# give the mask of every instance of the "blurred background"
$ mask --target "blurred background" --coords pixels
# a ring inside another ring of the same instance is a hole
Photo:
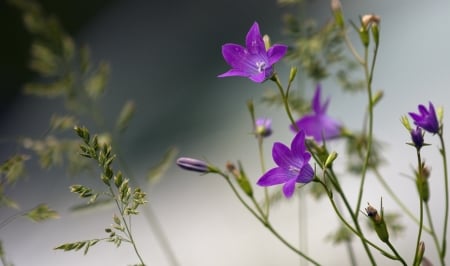
[[[128,98],[136,103],[136,114],[121,141],[124,156],[148,193],[150,204],[167,236],[180,265],[302,265],[299,258],[276,239],[241,206],[223,179],[212,175],[203,176],[171,167],[161,182],[151,187],[143,182],[144,175],[161,157],[167,147],[176,146],[181,155],[205,159],[221,167],[228,161],[241,160],[247,172],[255,183],[260,174],[256,141],[251,134],[251,121],[245,105],[248,99],[258,100],[265,91],[274,90],[274,86],[268,82],[259,85],[242,78],[217,79],[217,75],[229,69],[221,55],[221,45],[228,42],[243,44],[247,32],[254,21],[258,21],[262,32],[270,35],[273,42],[284,41],[282,17],[285,12],[298,12],[281,6],[275,0],[183,1],[106,0],[86,1],[41,1],[46,13],[55,15],[78,44],[89,44],[94,61],[103,59],[111,64],[111,77],[100,107],[113,118]],[[374,81],[374,89],[384,91],[385,96],[375,111],[375,135],[384,142],[383,151],[388,163],[381,171],[391,186],[413,211],[418,207],[415,184],[404,177],[415,163],[414,150],[405,144],[410,138],[400,123],[400,117],[410,111],[416,111],[417,104],[432,101],[437,106],[448,107],[450,29],[449,2],[441,0],[431,3],[401,1],[342,1],[345,15],[356,22],[361,14],[374,13],[381,16],[381,44]],[[26,210],[44,201],[61,214],[60,219],[38,224],[20,218],[0,230],[0,235],[7,258],[16,265],[128,265],[138,262],[128,244],[116,249],[110,242],[93,246],[85,257],[79,252],[54,251],[54,247],[63,243],[106,236],[103,230],[111,224],[114,208],[104,208],[82,213],[70,213],[69,208],[81,201],[67,189],[72,184],[78,183],[101,187],[101,181],[86,176],[68,177],[63,169],[40,170],[37,163],[31,163],[27,178],[6,192]],[[63,102],[22,95],[23,84],[36,78],[27,68],[30,37],[23,28],[19,11],[2,1],[0,5],[0,25],[3,36],[0,46],[0,118],[2,122],[0,137],[5,140],[26,136],[37,138],[45,134],[51,113],[63,111]],[[324,265],[345,265],[349,263],[344,246],[335,246],[324,239],[340,225],[327,200],[315,201],[308,197],[294,198],[276,206],[272,214],[272,222],[287,239],[298,245],[300,238],[307,239],[307,253]],[[343,94],[331,79],[322,85],[325,95],[332,97],[329,111],[350,128],[360,128],[366,100],[363,94]],[[146,221],[139,216],[132,221],[137,243],[148,265],[170,265]],[[425,149],[423,157],[432,165],[431,194],[432,210],[436,221],[442,220],[443,199],[441,159],[434,145]],[[268,166],[273,166],[270,151],[273,141],[290,142],[292,137],[283,110],[256,105],[257,116],[272,116],[275,132],[265,144]],[[399,211],[398,207],[369,175],[363,200],[378,208],[381,196],[385,210]],[[393,241],[401,254],[410,259],[414,251],[416,227],[407,217],[402,217],[406,231]],[[297,11],[317,19],[320,23],[331,17],[329,1],[308,1],[307,9]],[[357,193],[358,179],[347,178],[342,181],[350,196]],[[0,158],[3,162],[16,149],[16,145],[2,142]],[[437,263],[431,238],[425,236],[428,258]],[[290,65],[281,63],[276,67],[282,79],[286,81]],[[307,88],[306,94],[312,95],[315,83],[298,81]],[[355,240],[356,253],[365,264],[363,251]],[[382,265],[397,265],[376,254]],[[338,141],[331,146],[338,151],[344,148]],[[12,213],[8,210],[0,215],[0,220]],[[299,229],[299,220],[308,220]],[[437,143],[435,139],[429,138],[426,142]],[[368,234],[376,242],[376,235]]]

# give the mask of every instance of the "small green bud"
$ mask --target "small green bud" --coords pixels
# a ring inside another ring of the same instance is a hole
[[[416,259],[415,257],[415,262],[419,263],[420,265],[420,261],[421,263],[424,255],[425,249],[425,245],[423,241],[420,241],[418,245],[418,251]]]
[[[408,117],[405,115],[401,117],[401,122],[405,128],[406,128],[408,132],[411,132],[412,128],[409,121]]]
[[[90,135],[88,129],[84,127],[81,127],[75,126],[74,129],[76,131],[77,135],[83,139],[85,143],[89,143],[90,137]]]
[[[329,154],[325,162],[325,165],[323,166],[327,167],[331,167],[332,164],[337,157],[339,155],[334,151],[330,154]]]
[[[342,9],[341,2],[338,0],[331,0],[331,9],[333,13],[335,20],[336,25],[340,26],[339,27],[339,28],[344,29],[344,17]]]
[[[375,208],[368,203],[368,207],[365,209],[368,217],[371,219],[372,223],[377,234],[380,240],[386,243],[389,241],[389,235],[386,224],[383,217],[383,208],[381,204],[381,216]]]
[[[263,36],[263,40],[265,47],[266,51],[268,51],[270,49],[271,45],[270,37],[266,34]]]
[[[437,115],[439,122],[440,125],[442,125],[442,122],[444,114],[444,110],[442,106],[441,106],[437,108]]]
[[[236,169],[235,165],[230,162],[227,162],[226,167],[229,172],[234,176],[240,187],[244,192],[247,196],[251,197],[253,196],[253,192],[252,187],[240,162],[239,163],[239,170]]]
[[[360,27],[359,32],[360,39],[363,45],[366,47],[369,45],[370,41],[370,37],[368,31],[364,27]]]
[[[373,97],[372,100],[372,105],[374,106],[383,98],[384,94],[384,92],[382,91],[377,91]]]
[[[422,163],[421,172],[417,171],[415,172],[416,176],[416,186],[419,194],[421,198],[425,203],[429,201],[430,195],[430,191],[429,186],[428,179],[430,175],[430,171],[428,167],[426,167],[424,163]]]
[[[374,24],[373,26],[372,24],[371,33],[372,31],[372,36],[376,45],[380,44],[379,43],[379,29],[378,24]]]
[[[297,67],[293,67],[295,66],[291,67],[290,72],[289,79],[289,83],[293,82],[294,78],[295,79],[297,72]]]

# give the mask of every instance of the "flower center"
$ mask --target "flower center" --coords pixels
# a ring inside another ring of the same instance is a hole
[[[295,173],[297,176],[300,172],[300,169],[297,167],[290,165],[288,170],[291,172]]]
[[[266,64],[264,61],[258,61],[257,63],[256,61],[256,66],[259,73],[261,73],[265,70]]]

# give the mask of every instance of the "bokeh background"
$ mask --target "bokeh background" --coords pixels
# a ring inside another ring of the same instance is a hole
[[[259,99],[264,91],[274,89],[270,82],[259,85],[240,78],[216,79],[217,75],[228,69],[220,53],[220,46],[225,42],[243,43],[246,32],[254,21],[259,21],[262,32],[268,33],[274,42],[284,42],[282,16],[289,9],[280,7],[275,0],[183,1],[148,1],[140,0],[118,1],[41,1],[47,12],[56,15],[79,44],[88,44],[95,60],[105,59],[111,64],[112,73],[101,109],[116,115],[126,98],[136,101],[137,111],[122,142],[124,153],[136,176],[143,176],[169,146],[176,146],[182,156],[202,158],[221,166],[228,160],[241,160],[254,181],[260,176],[255,139],[249,134],[251,127],[245,104],[248,99]],[[384,100],[375,109],[375,135],[386,143],[383,149],[388,163],[382,170],[385,177],[412,210],[418,207],[415,184],[404,177],[415,163],[414,150],[405,144],[410,139],[399,122],[400,116],[416,109],[417,104],[431,102],[449,109],[450,57],[448,50],[450,46],[450,2],[441,0],[432,2],[388,1],[345,1],[341,2],[348,17],[356,21],[361,14],[375,13],[381,16],[381,44],[373,88],[385,91]],[[181,265],[300,265],[300,259],[280,243],[241,206],[221,177],[184,172],[174,166],[170,168],[162,182],[147,189],[151,206],[165,231]],[[60,219],[37,225],[21,218],[1,229],[0,234],[7,257],[16,265],[126,265],[138,262],[127,244],[118,249],[111,244],[103,243],[93,247],[85,257],[82,253],[54,251],[54,247],[62,243],[105,236],[103,229],[111,224],[112,207],[84,213],[72,213],[67,210],[79,201],[67,188],[74,183],[101,185],[98,181],[86,176],[69,178],[61,168],[48,171],[30,169],[28,177],[7,192],[26,210],[43,201],[61,213]],[[23,136],[39,137],[45,133],[50,115],[63,108],[61,102],[25,96],[20,92],[22,84],[34,78],[26,68],[29,40],[21,25],[19,12],[1,1],[0,16],[3,35],[0,47],[1,96],[0,100],[1,138],[6,139]],[[288,240],[298,244],[300,238],[307,239],[308,253],[325,265],[345,265],[349,263],[344,248],[324,241],[327,235],[340,225],[326,199],[318,202],[306,197],[287,200],[272,212],[272,222]],[[330,111],[350,128],[359,129],[365,106],[365,96],[361,94],[343,94],[333,81],[323,83],[324,94],[332,97]],[[132,222],[137,242],[148,265],[170,265],[145,220],[139,217]],[[436,221],[442,220],[443,206],[442,172],[437,148],[433,146],[424,150],[424,159],[432,165],[431,194],[432,210]],[[270,151],[272,141],[290,142],[292,134],[287,127],[288,122],[282,109],[257,107],[257,113],[274,118],[275,133],[266,144],[267,162],[272,166]],[[363,200],[377,207],[382,196],[385,210],[398,211],[398,207],[369,175]],[[401,254],[411,258],[414,249],[416,226],[405,216],[402,220],[408,230],[393,241]],[[308,9],[298,11],[322,21],[330,16],[329,1],[308,1]],[[346,177],[343,182],[350,195],[356,195],[358,180]],[[15,149],[14,145],[1,143],[0,159],[4,160]],[[437,263],[431,239],[426,235],[427,255]],[[287,78],[288,64],[279,64],[278,69],[282,78]],[[305,93],[312,95],[314,83],[298,81],[308,89]],[[357,255],[363,259],[364,253],[355,242]],[[337,141],[331,146],[338,151],[344,147]],[[397,265],[381,258],[382,265]],[[2,211],[1,219],[9,215],[9,211]],[[299,220],[309,220],[299,228]],[[438,143],[428,135],[427,142]]]

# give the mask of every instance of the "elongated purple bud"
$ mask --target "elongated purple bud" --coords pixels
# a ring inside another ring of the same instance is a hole
[[[177,165],[186,170],[198,172],[203,173],[207,173],[212,172],[212,168],[208,166],[206,162],[199,160],[187,157],[181,157],[176,160]]]

